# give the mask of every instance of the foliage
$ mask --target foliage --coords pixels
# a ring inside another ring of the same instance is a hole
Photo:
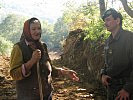
[[[133,31],[133,26],[132,25],[133,21],[133,17],[132,19],[126,12],[121,9],[120,11],[123,17],[123,28],[127,30]]]
[[[88,39],[92,41],[92,42],[96,42],[99,38],[99,37],[103,36],[104,37],[103,40],[104,40],[108,37],[109,33],[110,32],[107,32],[104,26],[104,24],[102,20],[101,19],[99,9],[98,2],[88,2],[87,5],[83,5],[77,8],[75,7],[71,4],[67,5],[67,9],[64,11],[63,18],[64,22],[69,26],[70,30],[75,30],[79,28],[84,30],[86,31],[86,35],[85,39]],[[131,30],[132,32],[133,28],[132,26],[130,26],[133,22],[132,18],[129,17],[124,10],[121,10],[121,12],[123,15],[123,28],[128,29],[126,30]]]
[[[24,21],[25,18],[12,14],[9,14],[2,22],[0,25],[0,34],[1,36],[6,38],[8,40],[12,41],[14,43],[18,42],[22,33],[22,28]]]
[[[70,29],[71,30],[82,29],[86,31],[86,35],[85,39],[89,39],[93,41],[95,41],[102,35],[104,35],[105,38],[109,35],[104,33],[106,33],[106,31],[104,27],[103,22],[100,17],[100,14],[98,4],[97,2],[91,2],[86,5],[83,5],[78,8],[75,7],[70,5],[69,7],[68,5],[68,10],[67,8],[63,15],[63,19],[65,23],[66,22]]]
[[[64,38],[65,40],[65,38],[68,34],[68,30],[67,26],[63,21],[61,18],[58,18],[57,22],[53,25],[46,23],[48,22],[43,22],[42,26],[44,26],[42,28],[43,32],[42,36],[42,40],[46,42],[49,48],[50,47],[52,49],[57,49],[61,48],[61,42]]]
[[[8,57],[11,51],[11,49],[13,45],[13,43],[1,36],[0,37],[0,54],[7,55]]]
[[[56,44],[60,43],[59,44],[59,47],[61,47],[61,41],[63,41],[68,35],[69,30],[67,25],[66,25],[62,19],[63,18],[58,18],[57,22],[54,24],[54,27],[55,37],[59,37],[55,40],[54,40]],[[57,48],[57,44],[56,46]]]
[[[51,36],[53,32],[53,25],[49,24],[47,23],[49,22],[43,21],[42,22],[42,38],[41,36],[42,40],[43,41],[47,43],[45,44],[49,45],[47,46],[51,48],[53,46],[49,44],[53,44],[51,42]]]
[[[69,26],[69,30],[70,30],[73,31],[71,30],[81,29],[86,26],[86,16],[82,13],[84,12],[79,11],[82,9],[76,7],[73,5],[67,5],[68,7],[64,12],[62,18],[63,21]]]

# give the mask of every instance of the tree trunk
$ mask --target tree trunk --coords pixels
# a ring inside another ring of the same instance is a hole
[[[106,9],[105,8],[105,1],[103,0],[99,0],[99,4],[100,12],[100,16],[102,17]]]
[[[128,0],[119,0],[121,1],[125,11],[126,11],[129,16],[133,18],[133,10],[128,6],[127,1]]]

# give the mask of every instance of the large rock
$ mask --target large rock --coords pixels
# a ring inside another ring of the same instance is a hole
[[[101,35],[97,40],[93,41],[88,39],[84,40],[85,34],[85,32],[80,29],[77,30],[73,31],[72,30],[69,34],[69,35],[66,40],[63,49],[63,54],[61,56],[62,63],[64,63],[64,65],[70,67],[70,69],[73,69],[78,72],[79,75],[80,73],[81,81],[85,81],[92,85],[92,86],[96,88],[100,86],[101,86],[100,75],[100,70],[104,65],[103,48],[103,40]]]

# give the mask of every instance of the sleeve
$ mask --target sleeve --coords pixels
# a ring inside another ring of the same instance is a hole
[[[59,76],[59,72],[57,68],[54,66],[52,66],[52,76],[54,77],[58,77]]]
[[[15,80],[22,80],[24,77],[22,73],[22,65],[24,62],[23,61],[22,54],[21,50],[17,44],[15,44],[11,53],[10,60],[10,74],[14,81]]]
[[[131,37],[128,38],[130,38],[130,42],[127,43],[130,43],[129,47],[130,49],[129,58],[131,62],[131,66],[132,64],[131,68],[131,72],[129,78],[123,88],[130,93],[133,93],[133,33],[131,33]]]

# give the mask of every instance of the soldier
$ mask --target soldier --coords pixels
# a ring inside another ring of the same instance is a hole
[[[105,27],[108,28],[106,29],[112,33],[110,35],[105,42],[105,66],[102,70],[101,68],[101,78],[103,85],[105,85],[107,89],[107,100],[133,100],[133,36],[132,32],[125,30],[122,27],[122,15],[114,9],[110,8],[109,10],[105,11],[105,12],[102,18],[105,23]]]

